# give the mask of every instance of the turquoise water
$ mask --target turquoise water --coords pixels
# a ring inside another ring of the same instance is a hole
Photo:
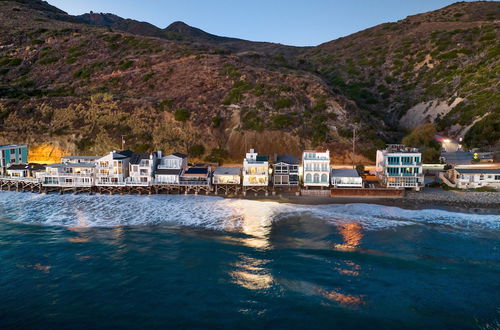
[[[200,196],[131,196],[41,195],[26,193],[0,192],[0,329],[20,328],[24,329],[169,328],[201,328],[352,329],[479,329],[500,320],[500,216],[458,213],[441,210],[405,210],[393,207],[363,204],[306,206]]]

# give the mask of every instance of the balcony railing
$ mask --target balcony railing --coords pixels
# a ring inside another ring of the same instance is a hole
[[[93,177],[94,175],[94,173],[52,173],[49,172],[45,173],[41,173],[40,176],[43,177]]]

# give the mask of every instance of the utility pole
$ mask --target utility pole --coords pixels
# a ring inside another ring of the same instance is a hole
[[[126,135],[121,135],[121,142],[122,148],[120,149],[124,150],[125,149],[124,145],[125,147],[125,141],[124,136]]]
[[[355,155],[355,151],[356,135],[356,127],[355,125],[353,131],[353,135],[352,144],[353,142],[352,149],[352,161],[353,169],[355,169],[355,158],[354,160]]]

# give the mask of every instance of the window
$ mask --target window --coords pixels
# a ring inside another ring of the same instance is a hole
[[[323,183],[327,183],[328,181],[327,176],[326,174],[322,174],[321,177],[321,182]]]
[[[495,175],[495,176],[494,180],[499,181],[500,181],[500,175]]]
[[[319,174],[315,173],[313,178],[314,182],[314,183],[318,183],[321,181],[319,181],[320,179]]]
[[[484,180],[484,176],[482,173],[479,178],[479,180]]]
[[[396,167],[388,167],[387,169],[387,173],[390,175],[394,176],[399,174],[399,169]]]
[[[308,183],[312,182],[312,177],[310,173],[308,173],[307,175],[306,173],[305,182]]]
[[[388,163],[391,164],[399,164],[399,157],[390,156],[389,158],[388,156]]]

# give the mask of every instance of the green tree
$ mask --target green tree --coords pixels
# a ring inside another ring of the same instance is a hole
[[[181,122],[185,122],[189,119],[191,114],[189,110],[185,109],[177,109],[174,114],[175,121],[176,120]]]
[[[205,152],[205,147],[199,143],[188,148],[188,152],[189,156],[194,157],[198,157],[202,156]]]

